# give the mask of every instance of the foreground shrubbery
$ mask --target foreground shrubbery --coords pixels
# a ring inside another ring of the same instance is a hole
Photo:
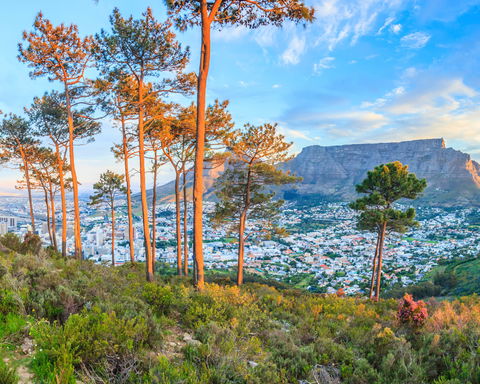
[[[340,376],[343,383],[437,383],[480,383],[480,358],[478,341],[480,334],[480,300],[473,296],[450,302],[428,302],[425,306],[406,300],[400,307],[397,300],[383,300],[375,304],[360,298],[315,295],[294,290],[281,290],[258,283],[249,283],[240,289],[225,282],[221,285],[209,283],[203,293],[195,292],[188,280],[173,277],[145,284],[143,267],[134,265],[112,268],[49,256],[44,252],[35,256],[12,252],[0,255],[0,331],[4,355],[26,357],[38,383],[73,383],[77,380],[87,383],[295,383],[305,379],[312,382],[315,369]],[[20,347],[27,340],[33,341],[32,351],[25,356]],[[0,371],[15,378],[14,372],[8,367],[1,367]]]

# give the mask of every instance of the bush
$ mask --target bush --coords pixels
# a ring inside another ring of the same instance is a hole
[[[154,311],[158,314],[166,315],[169,314],[174,300],[174,298],[171,287],[167,286],[163,287],[155,283],[146,283],[143,288],[142,294],[145,301],[152,306]]]
[[[4,361],[0,360],[0,383],[5,384],[17,384],[19,380],[19,379],[14,369],[9,367]]]
[[[412,296],[406,293],[401,301],[400,300],[399,307],[397,317],[402,324],[408,324],[417,327],[422,326],[425,322],[428,317],[428,313],[426,305],[423,301],[414,301]]]
[[[125,320],[118,318],[115,313],[102,313],[97,307],[90,311],[70,316],[62,327],[55,323],[51,324],[45,321],[37,323],[31,332],[37,344],[37,358],[42,362],[41,367],[46,371],[44,375],[63,376],[66,383],[74,382],[73,369],[82,370],[87,374],[92,373],[113,383],[126,379],[138,369],[143,350],[146,346],[149,336],[149,332],[144,319],[140,318]],[[37,375],[40,370],[37,366]]]

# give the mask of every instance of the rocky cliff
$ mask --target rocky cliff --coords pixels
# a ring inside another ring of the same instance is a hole
[[[480,205],[480,165],[471,159],[469,155],[451,148],[447,148],[443,139],[427,139],[401,142],[369,144],[358,144],[334,146],[321,146],[315,145],[306,147],[293,159],[281,166],[304,179],[301,183],[277,192],[289,199],[301,198],[306,199],[353,200],[356,196],[355,187],[366,175],[367,171],[380,164],[395,161],[400,161],[419,177],[427,179],[428,186],[420,202],[431,204],[448,205]],[[207,199],[213,196],[212,186],[215,178],[222,172],[223,168],[212,170],[206,170],[204,174]],[[172,200],[174,184],[171,182],[158,188],[159,198],[165,200]],[[189,188],[193,177],[189,175]]]
[[[469,155],[451,148],[447,148],[443,139],[427,139],[392,143],[361,144],[334,146],[312,146],[306,147],[293,159],[282,166],[298,176],[303,177],[303,181],[297,187],[296,196],[321,196],[343,200],[350,200],[356,196],[355,187],[366,175],[367,171],[380,164],[395,161],[399,161],[409,166],[410,171],[416,173],[418,177],[426,178],[428,187],[422,200],[427,202],[451,205],[459,205],[480,202],[480,165],[471,159]]]

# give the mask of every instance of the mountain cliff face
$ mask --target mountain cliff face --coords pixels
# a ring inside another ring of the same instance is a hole
[[[304,148],[301,153],[282,167],[303,178],[302,183],[298,184],[296,194],[303,197],[316,195],[343,200],[349,200],[356,197],[355,185],[362,181],[368,171],[380,164],[395,161],[399,161],[409,166],[409,170],[419,177],[427,179],[428,187],[422,199],[425,202],[453,205],[458,205],[472,203],[477,204],[480,200],[480,165],[471,159],[469,155],[445,146],[444,139],[428,139],[391,143],[367,144],[360,144],[324,147],[315,145]]]
[[[365,178],[367,171],[373,169],[377,165],[394,161],[399,161],[409,166],[410,171],[415,173],[418,177],[427,179],[428,186],[423,196],[419,201],[426,204],[454,206],[459,205],[480,205],[480,164],[472,160],[469,155],[447,147],[443,139],[427,139],[410,141],[389,143],[344,145],[327,147],[315,145],[306,147],[293,159],[280,167],[302,177],[303,181],[294,186],[287,186],[278,193],[289,199],[302,198],[340,200],[348,201],[357,197],[355,186]],[[212,170],[205,170],[204,175],[206,198],[213,198],[213,182],[223,170],[223,166]],[[159,199],[173,201],[174,182],[170,182],[158,188]],[[188,188],[190,193],[193,178],[193,174],[188,175]]]

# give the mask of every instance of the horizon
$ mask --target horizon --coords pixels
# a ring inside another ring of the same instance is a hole
[[[478,108],[480,81],[475,73],[479,63],[480,29],[476,21],[480,13],[480,0],[459,2],[398,0],[386,3],[378,0],[367,3],[355,1],[309,0],[305,3],[315,6],[317,19],[307,27],[288,25],[281,29],[266,27],[252,32],[240,26],[213,33],[213,61],[208,93],[208,101],[229,99],[231,112],[238,128],[247,122],[253,123],[278,122],[281,133],[294,142],[293,153],[299,153],[302,148],[312,145],[332,146],[337,145],[406,141],[428,137],[444,137],[451,147],[471,155],[474,160],[480,161],[480,114]],[[81,4],[65,4],[50,0],[39,2],[29,0],[22,3],[9,3],[2,15],[2,74],[0,78],[0,109],[5,113],[20,113],[36,97],[56,86],[45,79],[30,80],[27,66],[17,61],[17,45],[21,40],[22,31],[31,29],[35,15],[41,10],[54,23],[77,24],[81,35],[98,33],[101,28],[109,29],[108,17],[116,5],[122,14],[137,17],[150,5],[159,21],[166,19],[163,2],[138,1],[134,5],[125,0],[86,1]],[[94,143],[76,147],[81,193],[90,191],[99,174],[107,169],[120,170],[122,165],[115,162],[109,148],[121,137],[106,119]],[[188,70],[197,71],[198,43],[193,30],[183,33],[177,32],[177,38],[192,50]],[[13,188],[19,173],[2,168],[2,193],[19,192]],[[169,182],[174,175],[167,165],[159,170],[159,185]],[[192,98],[178,99],[187,105]]]

